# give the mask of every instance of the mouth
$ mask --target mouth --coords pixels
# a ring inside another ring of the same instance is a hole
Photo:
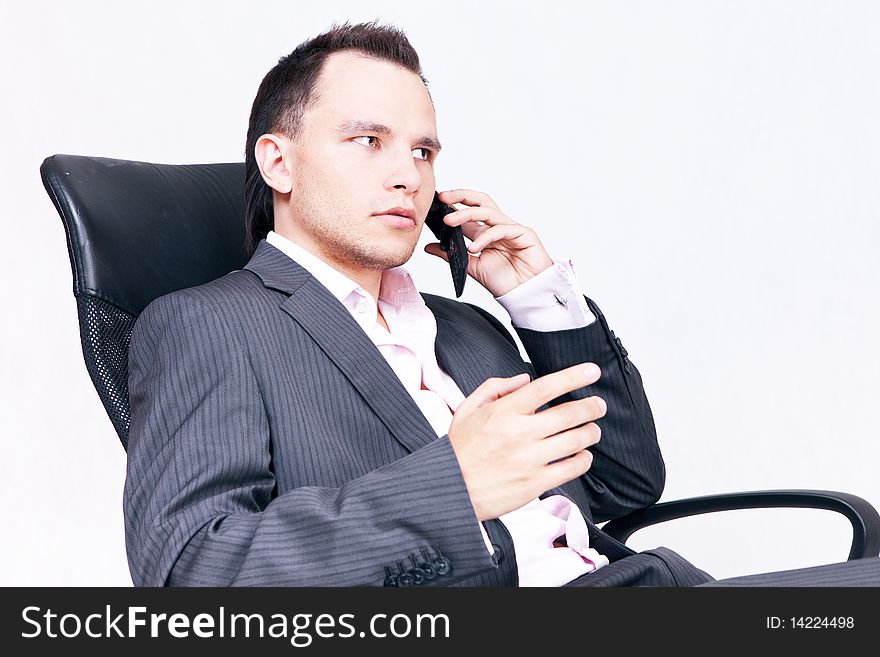
[[[373,215],[386,224],[396,228],[413,228],[416,224],[414,208],[395,207],[376,213]]]

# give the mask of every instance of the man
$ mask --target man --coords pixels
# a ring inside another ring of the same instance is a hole
[[[267,74],[254,101],[246,145],[249,262],[244,269],[156,300],[141,315],[132,334],[129,383],[132,414],[125,499],[126,534],[130,567],[136,585],[467,585],[639,585],[690,586],[713,579],[666,547],[637,554],[601,532],[595,524],[656,502],[664,485],[664,468],[640,375],[595,304],[580,293],[571,263],[553,261],[534,232],[508,218],[487,194],[471,190],[443,190],[441,201],[466,206],[446,217],[470,239],[468,272],[506,308],[532,362],[526,363],[501,322],[479,307],[417,292],[406,270],[435,191],[434,162],[440,150],[433,105],[414,49],[397,29],[367,24],[334,28],[301,45]],[[425,250],[445,259],[437,243]]]

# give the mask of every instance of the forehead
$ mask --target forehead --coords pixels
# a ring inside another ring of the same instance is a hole
[[[330,55],[324,63],[316,89],[317,99],[314,105],[306,112],[307,122],[329,127],[347,119],[360,119],[380,122],[402,130],[423,131],[435,131],[435,113],[429,95],[419,75],[401,66],[387,61],[371,59],[352,52],[338,52]]]

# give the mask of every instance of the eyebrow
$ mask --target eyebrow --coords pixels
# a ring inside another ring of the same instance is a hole
[[[383,124],[370,121],[354,120],[350,120],[341,122],[337,127],[338,132],[347,134],[359,132],[370,132],[385,136],[393,134],[391,128]],[[415,146],[429,148],[439,153],[442,147],[440,143],[436,138],[429,136],[422,136],[416,140]]]

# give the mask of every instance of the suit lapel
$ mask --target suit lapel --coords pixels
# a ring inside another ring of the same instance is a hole
[[[469,395],[489,377],[510,377],[528,371],[517,351],[508,347],[508,343],[500,336],[494,336],[492,332],[487,332],[485,321],[474,312],[473,317],[462,310],[462,306],[442,297],[422,295],[437,321],[437,337],[435,343],[435,352],[439,365],[456,383],[465,396]]]
[[[280,308],[299,324],[343,373],[380,419],[392,435],[409,451],[415,451],[436,439],[436,433],[388,363],[341,302],[302,267],[283,253],[263,240],[245,268],[257,274],[266,286],[290,294],[281,304]]]
[[[437,323],[437,334],[435,342],[435,355],[439,365],[456,383],[464,396],[468,396],[491,375],[487,373],[491,371],[480,353],[475,353],[466,349],[466,332],[460,330],[456,331],[449,321],[439,316],[434,312]]]

